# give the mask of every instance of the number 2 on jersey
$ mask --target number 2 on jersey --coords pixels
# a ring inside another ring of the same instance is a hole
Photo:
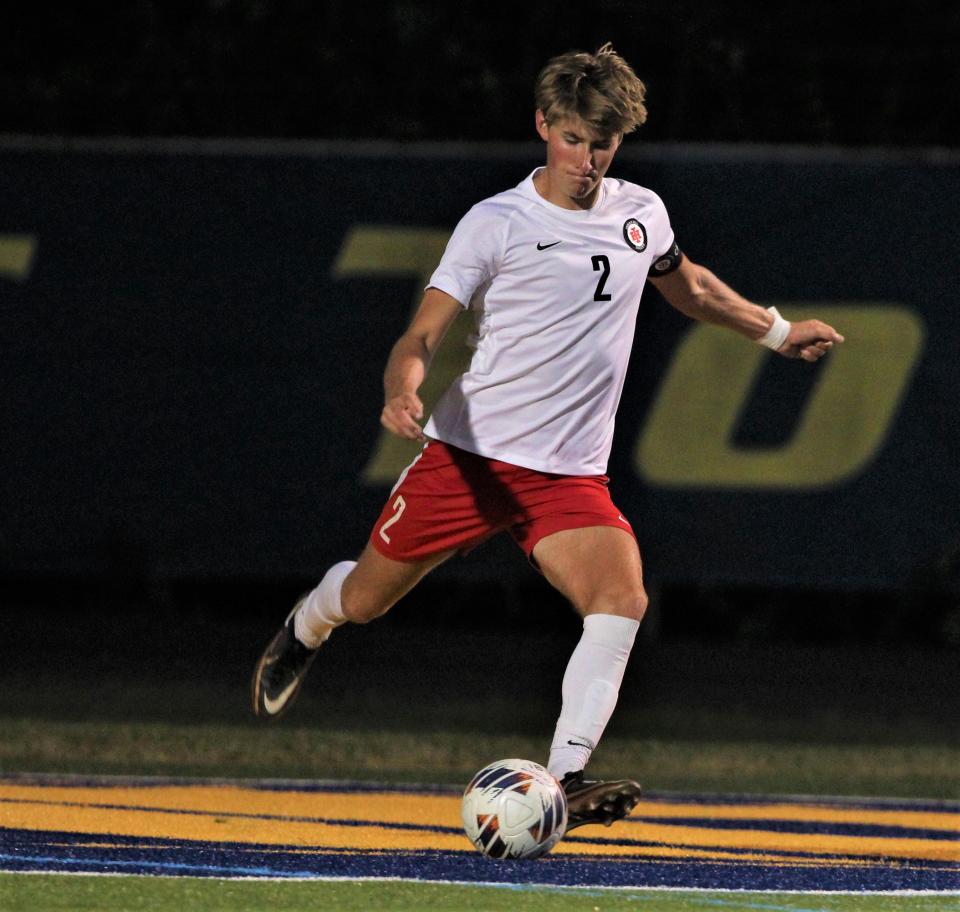
[[[591,259],[594,271],[602,271],[601,275],[598,281],[594,295],[594,301],[610,301],[613,297],[608,293],[604,293],[604,287],[607,279],[610,273],[610,266],[609,261],[606,255],[593,255]]]
[[[382,524],[379,533],[380,537],[389,545],[391,541],[390,536],[386,534],[386,530],[400,519],[405,509],[406,504],[402,494],[396,498],[393,505],[394,515]]]

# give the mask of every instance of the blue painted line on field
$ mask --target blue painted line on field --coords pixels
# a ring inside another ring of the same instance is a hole
[[[644,797],[649,800],[684,805],[720,805],[746,807],[759,807],[767,805],[790,805],[799,804],[805,807],[835,810],[879,810],[942,813],[960,813],[960,801],[947,799],[896,799],[877,797],[854,797],[773,795],[705,793],[699,794],[652,791],[644,791]]]
[[[0,829],[0,869],[26,871],[80,871],[153,874],[176,873],[192,876],[241,877],[371,877],[478,882],[529,883],[562,886],[653,886],[751,890],[960,890],[960,865],[944,862],[908,862],[883,865],[832,864],[824,859],[817,865],[774,864],[612,856],[586,857],[556,853],[537,861],[494,862],[471,851],[429,850],[363,852],[332,848],[319,851],[264,845],[161,839],[7,829]]]
[[[546,858],[533,862],[493,862],[470,850],[362,849],[328,844],[330,830],[318,831],[316,846],[302,846],[179,839],[169,835],[145,837],[0,828],[0,870],[165,874],[204,877],[388,878],[495,883],[507,889],[622,886],[752,890],[903,890],[960,891],[960,857],[951,860],[887,858],[877,855],[840,855],[826,852],[697,845],[688,857],[669,853],[673,848],[692,849],[688,843],[673,846],[661,840],[572,835]],[[767,819],[736,820],[724,815],[723,806],[799,805],[804,808],[924,811],[943,814],[960,812],[960,802],[700,795],[650,794],[647,798],[683,805],[696,814],[698,805],[719,805],[691,818],[665,816],[656,812],[624,822],[723,830],[738,829],[785,833],[838,835],[863,838],[929,840],[952,850],[960,836],[955,830],[861,823],[789,820],[790,808],[769,808]],[[193,784],[255,788],[262,791],[442,795],[459,795],[460,787],[399,786],[376,783],[154,779],[0,774],[0,783],[101,787],[125,786],[149,792],[150,787]],[[459,835],[460,828],[434,824],[173,807],[86,801],[61,801],[0,797],[0,804],[37,806],[41,817],[43,805],[160,814],[286,822]],[[566,853],[578,843],[590,844],[604,854],[584,855]],[[173,821],[158,831],[174,835],[179,827]]]
[[[238,852],[257,852],[283,850],[292,851],[292,847],[243,843],[211,843],[173,838],[106,835],[77,834],[70,832],[38,831],[21,831],[26,834],[35,833],[38,845],[49,845],[51,838],[60,843],[78,844],[94,840],[102,842],[106,839],[118,846],[161,848],[177,848],[186,845],[225,845]],[[565,842],[607,846],[612,849],[630,847],[659,849],[684,848],[681,846],[657,841],[575,835],[566,838]],[[837,862],[850,863],[850,855],[786,849],[764,848],[763,855],[795,860],[799,858],[808,859],[812,862]],[[758,853],[756,847],[698,846],[701,851],[720,851],[729,856],[750,856]],[[906,863],[918,867],[934,866],[939,867],[950,862],[923,859],[913,859]],[[387,851],[415,855],[420,854],[422,850],[399,849],[365,850],[371,855]],[[325,851],[330,847],[325,843],[321,845],[301,847],[307,850]],[[621,863],[626,857],[619,853],[608,856],[598,856]],[[361,850],[334,846],[334,850],[357,852]],[[861,860],[864,864],[876,862],[871,858]],[[13,831],[0,828],[0,834]],[[0,848],[4,844],[0,838]]]
[[[874,856],[852,856],[848,853],[836,853],[787,849],[726,846],[705,844],[696,846],[697,850],[705,852],[721,852],[726,855],[747,857],[759,854],[786,859],[808,859],[812,862],[847,862],[853,859],[862,863],[879,860]],[[607,837],[587,837],[574,835],[564,839],[565,843],[583,843],[614,848],[680,849],[689,848],[683,844],[649,840],[636,840]],[[910,859],[908,863],[917,865],[942,864],[938,861],[923,859]],[[624,857],[618,853],[616,857]]]
[[[727,830],[755,830],[781,833],[818,834],[841,836],[924,839],[960,841],[960,832],[941,829],[915,828],[893,825],[774,819],[742,819],[670,817],[639,815],[635,814],[624,822],[629,825],[649,823],[677,826]]]
[[[82,802],[57,800],[0,798],[0,804],[29,805],[86,808],[145,813],[316,824],[362,828],[373,827],[391,830],[459,835],[462,828],[438,825],[345,818],[236,812],[223,810],[207,810],[97,802]],[[941,830],[915,830],[906,828],[796,821],[779,821],[727,820],[703,818],[635,817],[625,821],[631,823],[653,822],[710,829],[747,829],[761,831],[812,833],[835,835],[872,836],[958,840],[960,834]],[[575,835],[568,838],[572,842],[615,847],[665,847],[662,841]],[[826,853],[789,850],[764,849],[766,855],[829,857]],[[755,848],[724,847],[723,851],[732,854],[756,854]],[[717,846],[700,846],[706,850],[718,850]]]
[[[77,858],[50,856],[36,856],[0,854],[0,862],[6,870],[15,871],[37,870],[56,871],[73,869],[87,871],[103,869],[112,872],[128,871],[144,874],[176,873],[197,876],[226,877],[264,877],[277,876],[270,867],[222,866],[140,860]],[[303,871],[298,875],[289,871],[286,876],[315,876],[309,871]]]

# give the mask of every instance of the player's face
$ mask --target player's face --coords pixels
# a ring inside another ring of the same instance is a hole
[[[537,132],[547,144],[547,175],[549,187],[548,199],[561,205],[578,208],[593,205],[601,180],[607,171],[622,140],[622,134],[600,135],[578,118],[567,118],[548,123],[539,109],[536,113]]]

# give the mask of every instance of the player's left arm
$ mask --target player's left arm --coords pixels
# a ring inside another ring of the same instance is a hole
[[[829,351],[835,343],[841,343],[845,339],[832,327],[816,319],[788,323],[770,310],[748,301],[718,278],[708,269],[683,256],[677,268],[665,275],[650,276],[649,280],[672,306],[690,318],[723,326],[738,332],[754,341],[763,342],[786,357],[816,361]]]

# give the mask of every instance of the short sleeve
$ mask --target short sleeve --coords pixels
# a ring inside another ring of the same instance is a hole
[[[674,234],[666,207],[661,198],[651,191],[652,201],[652,215],[650,227],[650,247],[655,261],[669,254],[676,243]]]
[[[498,270],[503,246],[504,216],[496,207],[481,203],[474,206],[459,222],[449,240],[439,264],[427,284],[427,288],[434,287],[452,296],[462,307],[467,308],[476,290],[491,280]]]
[[[665,275],[676,270],[680,265],[683,259],[683,254],[679,247],[674,234],[665,205],[658,195],[653,194],[653,213],[651,237],[651,246],[654,256],[649,272],[650,276],[655,277]]]

